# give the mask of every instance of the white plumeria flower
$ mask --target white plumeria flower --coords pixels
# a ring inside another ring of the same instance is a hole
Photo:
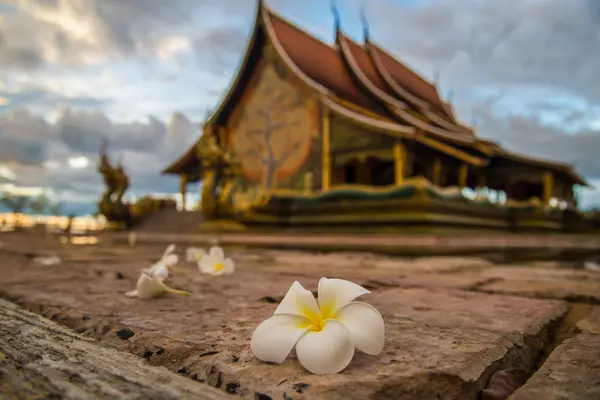
[[[232,274],[234,271],[234,261],[230,258],[225,258],[223,248],[216,246],[210,247],[209,254],[203,256],[202,258],[198,263],[199,268],[201,272],[217,276],[225,274]]]
[[[169,273],[168,268],[176,264],[178,260],[178,256],[172,253],[175,249],[175,245],[170,245],[166,250],[161,259],[149,268],[143,270],[141,275],[136,284],[136,290],[125,293],[127,297],[137,297],[141,299],[147,299],[155,297],[163,293],[171,293],[189,296],[188,292],[171,288],[164,284],[164,280],[168,277]]]
[[[45,266],[57,265],[61,263],[61,259],[59,257],[55,256],[38,256],[40,257],[35,257],[33,260],[34,262]]]
[[[176,247],[173,243],[166,248],[166,249],[161,259],[154,264],[148,268],[142,271],[152,274],[154,270],[163,266],[167,268],[172,267],[178,262],[178,255],[173,253]]]
[[[128,241],[129,245],[133,247],[136,244],[137,240],[137,236],[136,232],[130,232],[128,235]]]
[[[354,300],[370,291],[352,282],[339,279],[329,279],[324,277],[319,280],[318,291],[318,303],[311,292],[305,289],[297,280],[293,283],[272,317],[261,323],[254,332],[251,341],[251,349],[255,356],[264,362],[282,363],[294,347],[300,364],[310,372],[316,374],[331,374],[340,372],[347,367],[354,355],[355,348],[367,354],[376,355],[383,349],[385,329],[383,318],[373,306]]]
[[[188,247],[186,250],[186,258],[187,262],[193,263],[194,262],[198,262],[206,255],[206,251],[202,248],[194,247]]]

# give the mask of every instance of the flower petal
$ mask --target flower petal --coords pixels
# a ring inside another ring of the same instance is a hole
[[[196,248],[192,247],[188,247],[185,252],[187,262],[191,262],[196,261]]]
[[[138,296],[137,291],[138,290],[134,290],[132,291],[126,292],[125,296],[126,295],[128,297],[136,297]]]
[[[218,246],[212,246],[209,251],[209,255],[216,258],[217,260],[222,261],[224,258],[224,252],[222,248]]]
[[[198,267],[199,266],[201,272],[206,273],[212,273],[218,261],[215,257],[209,255],[205,255],[198,263]]]
[[[178,260],[178,255],[176,254],[168,254],[163,257],[161,261],[168,266],[171,266],[177,264]]]
[[[302,316],[312,321],[320,321],[320,313],[318,305],[312,293],[304,288],[297,280],[290,287],[287,293],[273,314],[290,314]]]
[[[166,249],[163,255],[166,256],[168,254],[173,253],[176,247],[175,244],[170,244]]]
[[[299,339],[296,345],[296,353],[300,364],[310,372],[314,374],[332,374],[340,372],[348,366],[354,355],[355,347],[348,329],[342,324],[334,320],[327,320],[321,332],[309,331]]]
[[[334,316],[337,310],[338,310],[359,297],[370,292],[366,289],[350,281],[339,279],[329,279],[324,277],[320,279],[318,286],[318,298],[319,306],[324,319]]]
[[[152,269],[150,275],[156,279],[160,280],[161,281],[165,279],[169,276],[169,271],[167,267],[165,265],[161,264],[156,264]]]
[[[251,341],[251,349],[254,355],[259,359],[266,362],[282,363],[288,355],[298,340],[307,330],[308,321],[301,317],[294,315],[282,314],[278,314],[264,321],[257,327],[252,336]]]
[[[226,274],[231,274],[234,272],[235,268],[233,260],[230,258],[226,258],[223,262],[223,272]]]
[[[369,304],[360,302],[353,302],[342,308],[338,313],[336,320],[343,324],[347,328],[351,335],[354,343],[357,349],[367,354],[376,355],[381,352],[384,344],[385,334],[385,323],[379,311]]]
[[[138,280],[136,287],[137,297],[141,299],[147,299],[155,297],[163,293],[164,291],[160,281],[154,278],[147,274],[143,273]]]

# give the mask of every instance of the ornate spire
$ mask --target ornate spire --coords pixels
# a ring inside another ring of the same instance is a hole
[[[437,87],[439,87],[440,75],[440,67],[436,65],[434,68],[433,77],[433,84]]]
[[[340,29],[341,24],[339,11],[335,0],[330,0],[330,3],[331,11],[334,17],[334,29],[336,37]]]
[[[447,102],[450,103],[452,102],[455,94],[455,90],[454,86],[450,86],[452,87],[448,90],[447,97]]]
[[[360,10],[360,14],[363,30],[364,41],[367,43],[369,40],[369,27],[366,15],[366,7],[365,3],[363,3]]]

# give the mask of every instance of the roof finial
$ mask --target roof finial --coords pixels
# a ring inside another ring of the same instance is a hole
[[[450,103],[452,102],[455,94],[455,90],[454,86],[450,86],[452,87],[448,90],[447,97],[447,102]]]
[[[440,75],[440,68],[437,64],[434,69],[433,78],[433,82],[436,87],[439,87]]]
[[[361,20],[363,27],[363,31],[364,41],[367,42],[369,41],[369,28],[367,19],[366,14],[366,6],[364,2],[361,7]]]
[[[335,0],[330,0],[330,4],[332,13],[334,17],[334,27],[336,36],[340,29],[341,22],[340,21],[340,15]]]

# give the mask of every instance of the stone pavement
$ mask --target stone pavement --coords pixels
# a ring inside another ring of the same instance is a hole
[[[600,342],[597,338],[600,272],[560,268],[559,264],[495,265],[482,259],[461,257],[400,258],[371,253],[339,252],[329,254],[287,250],[238,249],[225,247],[226,253],[236,261],[235,275],[215,277],[199,274],[197,267],[182,260],[169,280],[171,286],[191,291],[191,297],[168,296],[144,301],[123,296],[133,288],[141,270],[160,257],[167,243],[141,243],[134,247],[109,242],[92,246],[60,245],[57,240],[0,235],[0,290],[1,296],[117,349],[133,353],[170,370],[246,398],[275,399],[476,399],[487,386],[486,396],[493,392],[490,378],[515,369],[534,376],[514,394],[519,399],[556,399],[567,384],[573,399],[599,389],[600,370],[593,360],[600,360]],[[349,367],[338,375],[314,376],[301,369],[293,352],[281,366],[260,362],[250,353],[249,340],[258,323],[270,316],[294,279],[314,291],[321,276],[349,279],[373,291],[362,299],[378,308],[386,323],[386,344],[379,357],[357,353]],[[31,253],[57,255],[62,259],[61,265],[43,266],[34,263]],[[560,383],[545,385],[543,380],[554,379],[552,364],[564,365]],[[577,364],[573,355],[585,350],[590,362]],[[505,394],[503,398],[522,383],[517,380]],[[542,386],[546,397],[537,397]],[[585,385],[576,385],[584,377]]]
[[[290,249],[352,251],[369,251],[374,250],[397,254],[432,252],[463,252],[503,250],[548,249],[556,251],[575,250],[597,251],[600,247],[600,237],[596,235],[551,234],[543,235],[521,234],[515,235],[502,232],[486,232],[481,234],[465,231],[441,234],[425,234],[413,233],[382,235],[304,233],[251,233],[187,234],[161,233],[142,231],[136,233],[139,241],[159,243],[166,241],[174,243],[204,243],[216,240],[223,244],[232,245],[257,246],[271,248]],[[113,233],[111,238],[123,241],[127,239],[128,233]]]

